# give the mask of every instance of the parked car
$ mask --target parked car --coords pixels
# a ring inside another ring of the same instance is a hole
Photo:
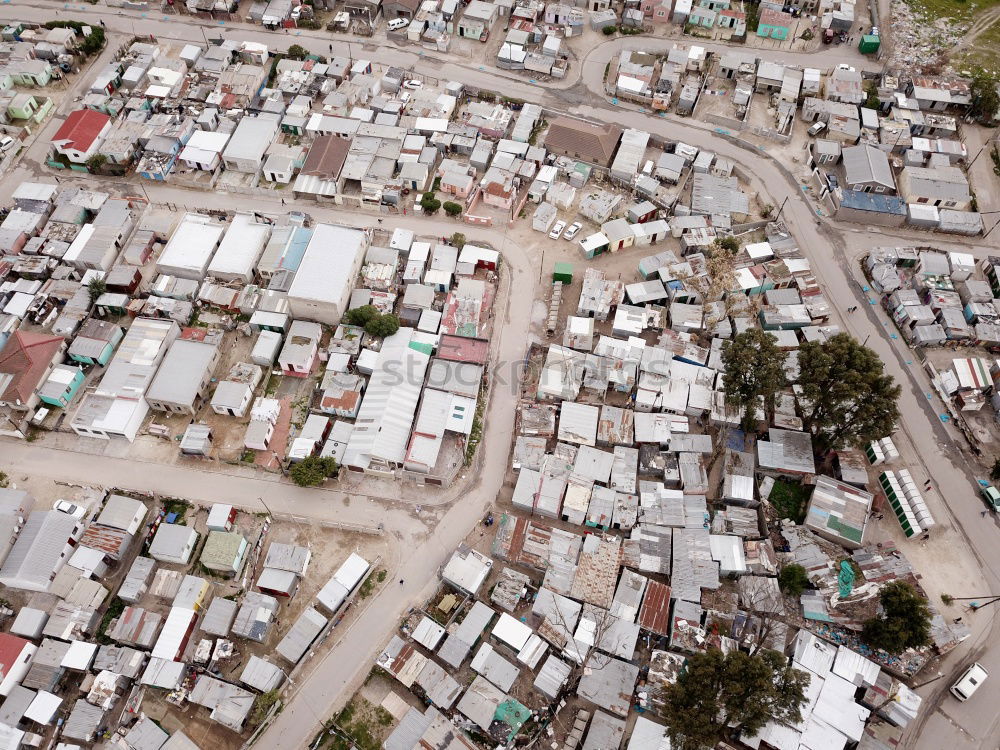
[[[402,18],[396,18],[390,20],[387,25],[389,30],[393,31],[398,30],[404,28],[408,26],[410,22],[406,19]]]
[[[86,509],[82,506],[77,505],[64,500],[58,500],[54,506],[55,510],[72,516],[81,520],[86,514]]]
[[[827,129],[827,123],[822,121],[817,121],[810,126],[807,131],[808,135],[813,137],[817,136],[823,132]]]
[[[980,486],[980,492],[985,502],[993,512],[1000,512],[1000,491],[992,485]]]
[[[579,222],[574,222],[566,231],[562,238],[568,241],[572,241],[582,228],[582,224]]]
[[[421,89],[423,85],[422,81],[413,79],[404,81],[403,87],[408,89],[415,90]]]
[[[5,136],[0,137],[0,152],[5,152],[9,150],[15,146],[16,141],[13,137],[5,135]]]
[[[952,686],[950,689],[953,695],[960,701],[965,701],[971,698],[988,676],[988,672],[977,662],[972,664]]]
[[[562,233],[566,226],[565,221],[559,220],[552,228],[548,236],[552,239],[559,239]]]

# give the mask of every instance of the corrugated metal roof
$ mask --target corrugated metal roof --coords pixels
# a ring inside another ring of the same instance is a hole
[[[329,621],[313,607],[308,607],[299,617],[285,636],[278,644],[276,648],[277,653],[293,664],[297,663],[309,648]]]

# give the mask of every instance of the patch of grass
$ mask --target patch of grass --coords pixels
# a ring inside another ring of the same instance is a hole
[[[241,455],[240,461],[249,464],[253,464],[255,460],[255,451],[249,449],[245,449]]]
[[[769,496],[769,500],[778,512],[780,517],[790,519],[799,525],[804,521],[807,502],[810,494],[809,489],[800,484],[795,484],[782,480],[777,480],[774,485]]]
[[[393,724],[393,717],[383,708],[374,706],[362,698],[355,697],[327,726],[327,735],[321,747],[337,750],[380,750],[387,728]]]
[[[259,726],[264,720],[272,708],[279,700],[279,690],[275,689],[260,695],[256,698],[249,718],[252,726]]]
[[[106,632],[112,620],[120,616],[126,607],[125,601],[116,596],[111,601],[102,619],[97,632],[97,640],[103,644],[108,644],[112,642],[111,639],[106,636]]]
[[[181,499],[173,498],[164,501],[163,506],[163,510],[165,514],[176,513],[178,517],[175,523],[181,523],[184,521],[187,511],[191,508],[191,504]]]
[[[957,22],[971,20],[977,12],[985,11],[997,4],[1000,0],[909,0],[909,4],[916,13],[921,13],[930,22],[944,18],[950,18]]]
[[[386,575],[386,570],[381,569],[374,574],[369,575],[358,590],[358,598],[364,600],[373,594],[380,584],[384,582]]]

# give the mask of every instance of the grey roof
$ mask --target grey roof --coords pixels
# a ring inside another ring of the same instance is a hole
[[[459,702],[457,708],[460,712],[484,731],[489,732],[497,709],[502,703],[508,699],[507,695],[498,689],[481,676],[477,676]]]
[[[228,635],[238,609],[237,603],[232,600],[217,597],[212,600],[201,623],[201,629],[208,634],[224,637]]]
[[[842,152],[846,182],[849,186],[858,183],[875,183],[895,190],[895,184],[889,162],[885,152],[868,144],[844,148]]]
[[[517,666],[501,656],[494,649],[491,644],[483,642],[480,646],[472,661],[472,669],[485,677],[491,682],[505,692],[510,691],[520,672]]]
[[[49,617],[48,612],[31,607],[22,607],[19,611],[10,629],[12,634],[31,639],[36,639],[40,637],[43,629]]]
[[[903,169],[901,176],[905,174],[909,181],[910,195],[944,200],[965,201],[970,200],[969,184],[964,174],[959,168],[950,166],[933,168],[917,167],[907,167]]]
[[[432,659],[428,659],[425,665],[414,682],[423,689],[428,698],[433,704],[446,710],[451,708],[462,692],[463,686],[459,683],[438,664]]]
[[[184,339],[177,339],[172,344],[163,359],[146,393],[146,401],[157,401],[175,404],[192,404],[198,396],[201,384],[214,365],[219,346],[214,343]]]
[[[202,674],[196,683],[190,694],[190,700],[211,710],[210,718],[237,732],[241,731],[247,715],[252,708],[255,700],[255,694],[240,687]]]
[[[157,724],[147,717],[143,717],[133,726],[125,736],[125,741],[130,750],[159,750],[168,739],[168,735]]]
[[[148,509],[141,501],[121,495],[111,494],[108,499],[104,508],[95,522],[112,528],[128,530],[136,515],[141,511],[144,519]]]
[[[423,714],[417,709],[411,707],[400,722],[386,739],[383,744],[384,750],[414,750],[419,744],[421,739],[439,713],[434,706],[429,706]]]
[[[97,672],[107,670],[131,679],[137,678],[140,674],[145,663],[147,654],[134,648],[111,645],[100,645],[91,668]]]
[[[36,696],[36,691],[15,683],[0,706],[0,722],[11,727],[17,727],[21,719]]]
[[[539,671],[533,683],[534,687],[544,695],[552,699],[556,698],[560,690],[567,680],[573,668],[554,654],[550,654]]]
[[[105,716],[105,711],[97,706],[92,705],[83,699],[78,699],[73,708],[63,727],[62,735],[66,738],[80,740],[84,742],[92,742]]]
[[[262,643],[266,637],[275,613],[278,608],[278,601],[274,597],[251,591],[246,593],[242,604],[232,625],[232,634],[252,639]]]
[[[67,543],[79,521],[70,515],[56,511],[34,511],[29,516],[14,545],[0,570],[0,583],[16,588],[26,588],[37,591],[47,591],[51,575],[59,569],[66,560],[63,556]]]
[[[171,735],[167,742],[161,748],[161,750],[200,750],[202,749],[181,731],[178,731]]]
[[[162,556],[166,558],[178,558],[191,538],[191,535],[196,533],[193,528],[183,525],[162,523],[157,530],[152,543],[148,551],[151,557],[156,558]]]
[[[251,655],[239,678],[244,684],[261,692],[267,692],[279,686],[284,678],[284,672],[278,667],[270,662],[255,655]]]
[[[264,563],[264,568],[274,568],[295,573],[301,575],[305,574],[311,552],[306,548],[298,545],[272,542],[268,548]]]
[[[578,695],[596,705],[607,709],[621,716],[627,716],[631,703],[631,698],[639,672],[638,666],[595,652],[588,663],[590,669],[583,674],[578,686]]]
[[[277,653],[293,664],[297,663],[303,656],[329,621],[313,607],[308,607],[299,617],[276,647]]]
[[[771,469],[780,472],[784,471],[807,474],[815,473],[815,465],[813,455],[811,438],[808,433],[772,428],[769,431],[769,441],[757,441],[759,467],[764,470]]]
[[[619,748],[625,732],[625,721],[611,716],[603,711],[597,710],[593,718],[589,730],[582,746],[582,750],[615,750]]]

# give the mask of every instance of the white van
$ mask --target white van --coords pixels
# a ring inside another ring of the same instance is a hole
[[[987,672],[978,662],[972,664],[960,678],[952,686],[950,690],[955,697],[961,701],[965,701],[971,698],[988,676]]]
[[[398,30],[406,27],[409,25],[410,21],[404,18],[396,18],[388,21],[388,30],[393,31]]]

